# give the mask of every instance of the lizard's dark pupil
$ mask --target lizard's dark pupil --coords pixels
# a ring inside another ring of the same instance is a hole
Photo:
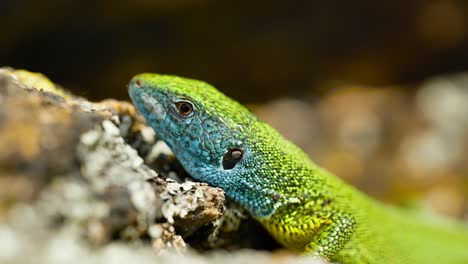
[[[244,152],[243,151],[243,150],[236,148],[232,148],[234,149],[229,149],[227,153],[224,155],[222,163],[223,167],[225,170],[229,170],[235,167],[235,166],[242,158]]]
[[[181,102],[177,104],[177,107],[180,114],[185,116],[189,115],[192,111],[192,105],[189,103],[185,102]]]

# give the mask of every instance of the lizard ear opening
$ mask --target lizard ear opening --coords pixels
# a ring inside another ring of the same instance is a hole
[[[240,160],[242,159],[244,151],[242,149],[234,148],[232,149],[228,149],[227,153],[225,154],[223,158],[222,165],[224,170],[229,170],[235,167]]]

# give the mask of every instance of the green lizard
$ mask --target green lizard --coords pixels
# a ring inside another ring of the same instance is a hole
[[[173,76],[146,73],[135,76],[129,84],[129,94],[136,106],[161,139],[165,141],[188,172],[192,177],[223,189],[226,195],[239,203],[272,234],[275,239],[287,248],[299,252],[319,255],[327,259],[344,263],[468,263],[468,231],[463,224],[448,220],[432,219],[375,201],[314,163],[298,148],[265,123],[260,121],[248,110],[210,85],[200,81]]]

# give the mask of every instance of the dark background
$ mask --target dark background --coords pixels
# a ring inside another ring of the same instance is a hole
[[[110,97],[127,99],[125,85],[133,75],[145,71],[175,74],[204,80],[214,84],[229,95],[245,103],[260,102],[280,96],[320,95],[336,86],[353,83],[370,85],[413,84],[436,74],[468,70],[468,1],[444,0],[392,0],[382,1],[368,0],[346,1],[330,0],[308,1],[220,1],[208,0],[134,1],[110,0],[92,1],[52,0],[44,1],[22,0],[0,0],[0,64],[41,72],[74,92],[94,100]]]

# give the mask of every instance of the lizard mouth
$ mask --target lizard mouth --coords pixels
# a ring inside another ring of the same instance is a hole
[[[130,82],[128,90],[130,96],[132,100],[138,108],[142,113],[149,114],[155,117],[159,120],[164,120],[166,116],[166,111],[163,106],[156,98],[145,91],[144,87],[141,86],[141,82],[137,79]]]

